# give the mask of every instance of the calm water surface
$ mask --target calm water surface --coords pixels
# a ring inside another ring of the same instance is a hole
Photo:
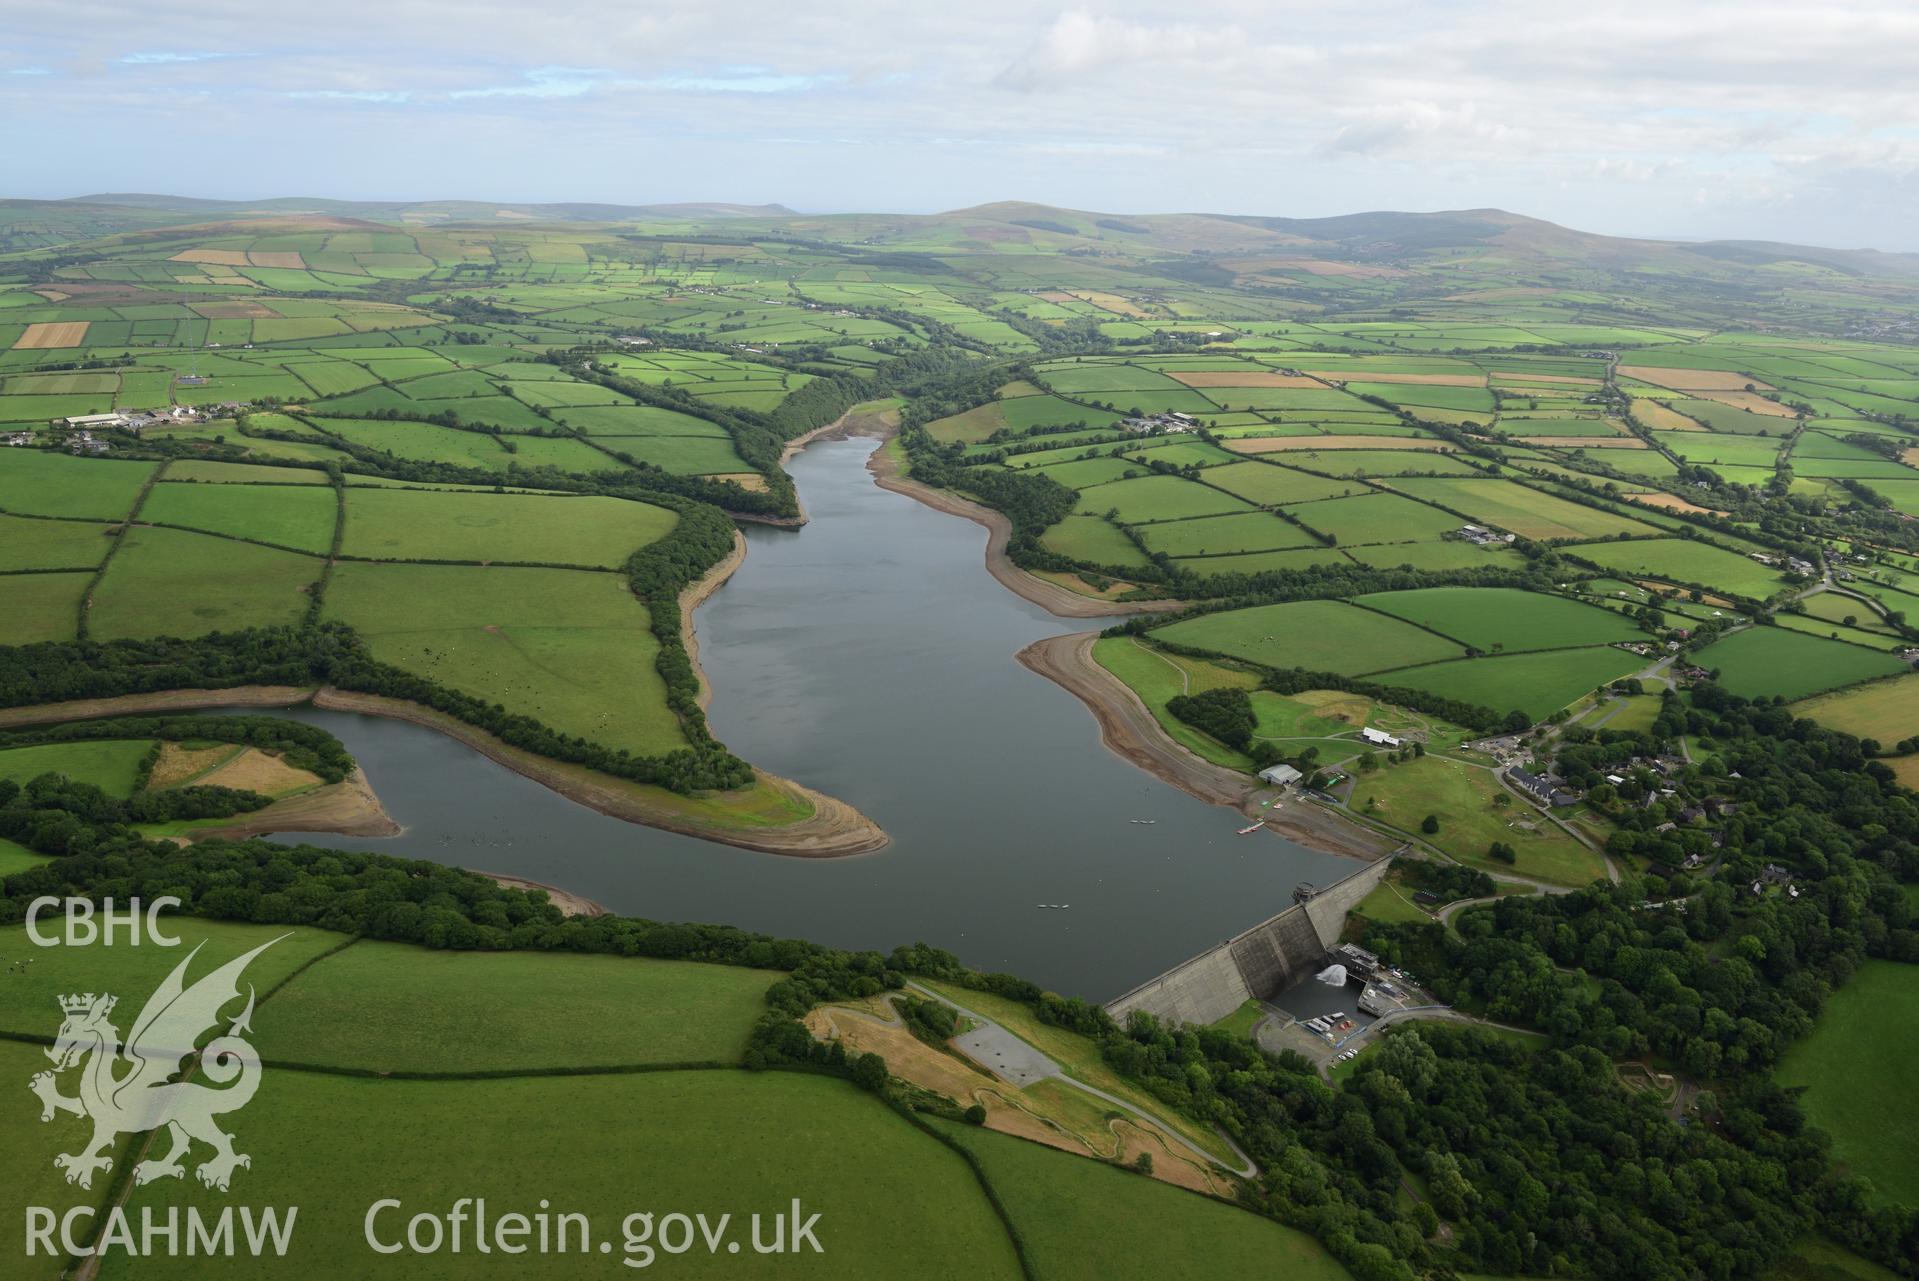
[[[671,920],[716,921],[853,948],[922,941],[951,949],[972,965],[1018,973],[1060,991],[1103,1000],[1282,908],[1298,880],[1331,881],[1356,865],[1264,833],[1238,838],[1234,812],[1202,803],[1129,766],[1102,747],[1093,716],[1076,698],[1016,664],[1015,652],[1043,636],[1099,625],[1064,622],[1000,587],[983,569],[984,529],[875,487],[864,465],[873,441],[815,442],[789,465],[812,521],[801,531],[750,526],[746,563],[697,613],[701,658],[715,692],[709,716],[715,733],[744,759],[855,804],[894,837],[882,853],[814,861],[758,854],[634,826],[584,809],[430,730],[380,718],[315,711],[288,713],[330,729],[348,745],[405,833],[398,838],[280,837],[427,858],[564,886],[620,912]]]

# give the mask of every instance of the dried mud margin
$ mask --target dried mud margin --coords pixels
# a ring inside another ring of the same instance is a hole
[[[612,915],[610,911],[598,902],[545,883],[508,875],[467,868],[506,888],[530,891],[537,890],[545,892],[550,902],[566,915],[591,918]]]
[[[882,447],[870,456],[867,466],[879,487],[912,498],[933,509],[973,521],[989,530],[984,567],[1002,586],[1059,617],[1072,619],[1124,616],[1140,613],[1172,611],[1186,607],[1184,602],[1165,600],[1129,602],[1095,600],[1029,573],[1012,562],[1006,551],[1013,530],[1010,520],[1001,513],[943,489],[934,488],[900,475],[897,461]],[[890,426],[884,434],[891,436]]]
[[[743,534],[735,528],[733,550],[701,578],[685,587],[678,599],[682,643],[699,687],[698,704],[703,710],[709,707],[713,689],[700,664],[698,643],[693,622],[694,611],[730,578],[743,562],[747,552],[747,542]]]
[[[1260,809],[1256,799],[1271,793],[1246,775],[1203,760],[1168,737],[1138,695],[1094,660],[1092,652],[1098,633],[1084,632],[1045,638],[1028,646],[1016,655],[1022,665],[1073,693],[1094,713],[1104,744],[1122,759],[1205,802],[1228,807],[1260,821],[1272,831],[1320,852],[1370,861],[1392,853],[1397,843],[1310,802],[1296,798],[1275,809]]]
[[[760,852],[791,857],[828,858],[871,853],[884,847],[890,839],[873,821],[850,805],[774,775],[758,773],[758,784],[787,806],[810,808],[809,816],[790,822],[756,821],[750,816],[736,822],[716,821],[700,811],[706,802],[596,772],[519,749],[478,728],[443,713],[401,700],[327,687],[243,686],[216,690],[176,690],[0,710],[0,728],[122,715],[229,708],[286,708],[304,705],[396,719],[435,730],[468,746],[492,760],[586,807],[625,821]],[[301,820],[265,830],[323,831]],[[363,834],[394,835],[401,830],[395,825],[385,832]]]

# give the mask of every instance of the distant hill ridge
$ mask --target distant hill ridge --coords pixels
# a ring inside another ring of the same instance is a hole
[[[938,230],[960,251],[986,251],[1013,240],[1065,250],[1095,242],[1139,253],[1236,259],[1272,257],[1391,264],[1473,252],[1520,256],[1543,264],[1577,262],[1619,270],[1703,269],[1720,271],[1796,261],[1855,276],[1919,277],[1919,254],[1809,246],[1754,240],[1691,241],[1605,236],[1494,208],[1428,211],[1377,210],[1314,218],[1213,213],[1113,214],[1021,201],[998,201],[932,214],[841,213],[804,215],[784,205],[689,201],[631,205],[590,202],[542,203],[468,200],[358,201],[299,196],[237,201],[148,193],[95,193],[61,201],[0,200],[0,220],[63,209],[99,217],[123,216],[129,226],[152,227],[172,223],[226,221],[307,216],[402,224],[665,221],[727,223],[754,234],[786,234],[880,245]]]

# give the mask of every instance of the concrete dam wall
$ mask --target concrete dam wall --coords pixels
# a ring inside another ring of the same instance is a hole
[[[1134,1009],[1145,1010],[1164,1021],[1197,1024],[1213,1023],[1238,1009],[1247,999],[1272,997],[1318,966],[1339,940],[1349,911],[1379,884],[1393,861],[1388,858],[1372,862],[1289,908],[1131,990],[1105,1005],[1108,1012],[1121,1022]]]

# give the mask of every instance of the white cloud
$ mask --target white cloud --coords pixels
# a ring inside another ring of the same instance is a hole
[[[1048,27],[1034,47],[1000,73],[996,82],[1020,90],[1051,88],[1065,89],[1092,73],[1192,57],[1232,46],[1237,33],[1229,28],[1202,28],[1194,25],[1140,23],[1096,15],[1082,8],[1064,12]]]
[[[613,74],[605,70],[562,67],[539,67],[525,71],[521,83],[457,90],[448,95],[454,99],[513,97],[538,98],[571,98],[588,94]]]
[[[1025,0],[934,7],[837,0],[803,10],[764,0],[705,6],[576,0],[564,23],[522,0],[343,0],[265,12],[249,0],[83,0],[85,21],[56,6],[14,6],[0,95],[31,102],[37,128],[9,141],[8,195],[208,183],[191,194],[267,194],[273,188],[371,195],[470,193],[476,171],[504,198],[773,198],[816,207],[917,208],[972,204],[1013,194],[1120,213],[1173,208],[1304,215],[1383,207],[1503,206],[1598,230],[1768,235],[1919,247],[1909,202],[1919,181],[1919,79],[1910,74],[1919,10],[1910,0],[1699,0],[1626,0],[1580,9],[1528,0],[1375,0],[1363,9],[1290,0],[1073,0],[1036,10]],[[182,171],[117,126],[131,114],[164,122],[175,138],[217,128],[222,144],[256,143],[248,167]],[[369,133],[369,105],[406,106],[406,133]],[[632,163],[605,166],[609,145]]]
[[[138,66],[195,63],[243,57],[248,55],[221,52],[153,51],[127,53],[114,60],[121,65]]]
[[[397,104],[411,101],[411,91],[375,90],[298,90],[288,92],[285,96],[295,99],[303,99]]]

